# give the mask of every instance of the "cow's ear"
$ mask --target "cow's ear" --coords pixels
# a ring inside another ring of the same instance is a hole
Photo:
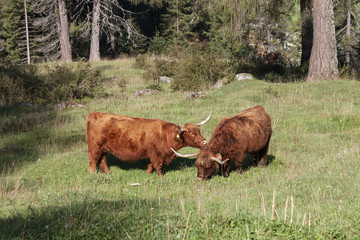
[[[222,157],[220,153],[219,153],[215,155],[215,157],[221,160],[222,160]]]

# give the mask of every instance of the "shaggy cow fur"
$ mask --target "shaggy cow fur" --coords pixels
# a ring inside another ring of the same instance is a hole
[[[247,109],[235,116],[230,118],[223,118],[217,125],[207,146],[201,150],[196,159],[195,164],[198,169],[198,173],[197,177],[200,179],[209,179],[219,168],[219,166],[223,165],[223,170],[222,174],[225,176],[229,176],[229,164],[228,160],[234,161],[237,168],[237,173],[242,173],[242,164],[247,154],[251,154],[254,165],[264,165],[266,162],[266,156],[272,132],[271,125],[271,119],[262,106],[255,106],[257,107]]]
[[[177,150],[183,147],[188,146],[198,148],[202,147],[206,144],[206,140],[201,134],[198,125],[189,123],[181,127],[172,123],[157,119],[138,118],[107,113],[93,112],[88,117],[86,121],[86,140],[88,145],[89,167],[89,172],[94,173],[98,164],[101,172],[110,173],[106,159],[106,154],[110,153],[123,161],[133,161],[141,159],[149,159],[148,166],[146,172],[151,173],[154,167],[160,177],[162,174],[162,164],[168,164],[176,155],[169,149],[173,148]]]

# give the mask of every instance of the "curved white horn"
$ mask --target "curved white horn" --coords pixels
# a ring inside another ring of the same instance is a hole
[[[225,162],[229,160],[230,159],[226,159],[223,161],[221,161],[221,159],[215,157],[211,157],[212,160],[220,164],[221,165],[223,165]]]
[[[199,126],[203,125],[210,119],[212,112],[210,112],[209,116],[203,121],[199,123],[195,124],[195,125]]]
[[[183,158],[187,158],[197,156],[196,152],[195,154],[185,154],[187,155],[181,154],[177,152],[172,148],[170,149],[178,156]]]
[[[222,165],[223,164],[224,164],[221,160],[221,159],[215,157],[211,157],[211,161],[212,160]]]

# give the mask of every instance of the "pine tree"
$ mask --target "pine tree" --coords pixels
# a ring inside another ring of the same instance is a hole
[[[34,17],[33,24],[36,31],[36,36],[34,36],[33,46],[38,56],[38,60],[55,60],[60,58],[64,61],[72,61],[72,55],[70,41],[67,13],[66,5],[64,0],[39,0],[33,2],[31,7],[36,15]]]
[[[5,47],[5,54],[10,61],[16,63],[27,63],[26,44],[26,27],[24,13],[24,2],[21,0],[6,0],[3,4],[1,9],[2,21],[2,35],[5,41],[4,45]]]
[[[338,3],[334,9],[335,21],[336,33],[338,49],[338,54],[339,62],[341,66],[345,65],[354,68],[356,68],[358,56],[359,56],[358,50],[360,33],[359,25],[360,11],[360,0],[346,0]]]

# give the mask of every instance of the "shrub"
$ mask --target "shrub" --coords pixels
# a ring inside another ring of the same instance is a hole
[[[103,91],[101,86],[104,81],[104,79],[101,74],[100,70],[92,68],[90,63],[85,63],[81,62],[73,67],[70,65],[57,65],[53,68],[49,67],[46,67],[46,73],[44,77],[45,84],[47,89],[47,100],[52,103],[72,100],[81,99],[85,97],[93,97]]]
[[[146,87],[146,89],[154,90],[161,91],[163,90],[160,84],[158,83],[153,83],[155,84],[151,84]]]
[[[44,93],[43,88],[44,87],[43,83],[39,77],[39,73],[37,68],[33,66],[23,65],[17,65],[9,63],[4,63],[0,65],[0,105],[9,105],[16,102],[29,102],[33,103],[39,100]]]
[[[126,94],[126,85],[128,84],[127,80],[123,77],[122,76],[119,82],[118,81],[118,86],[121,90],[121,92],[120,99],[123,100],[127,100],[128,98]]]
[[[226,75],[226,71],[225,64],[213,54],[207,44],[195,44],[189,47],[189,50],[177,55],[177,60],[171,60],[160,58],[155,59],[154,64],[146,66],[146,70],[143,75],[144,80],[149,84],[158,84],[158,78],[161,76],[165,76],[173,78],[172,87],[173,90],[179,90],[183,91],[192,90],[194,91],[202,89],[214,84],[218,80],[222,78]]]
[[[208,45],[198,44],[192,46],[180,59],[174,75],[174,80],[172,84],[172,89],[184,91],[188,90],[195,91],[200,90],[214,84],[218,80],[225,76],[226,72],[225,64],[220,60],[210,51]]]
[[[143,74],[144,81],[150,84],[159,84],[158,79],[161,75],[162,76],[172,77],[174,74],[176,66],[176,61],[163,59],[159,58],[156,58],[153,65],[147,65],[146,70]]]
[[[62,101],[70,101],[87,97],[92,97],[96,94],[101,92],[102,84],[104,80],[99,70],[93,69],[89,63],[79,63],[74,66],[69,64],[65,65],[57,65],[53,67],[45,67],[45,71],[40,72],[38,67],[33,65],[17,65],[6,63],[0,64],[0,105],[10,105],[17,102],[27,102],[33,104],[45,104],[54,103]]]
[[[145,55],[139,55],[135,60],[135,62],[133,66],[134,68],[145,69],[149,66],[149,62],[148,64],[147,59]]]

